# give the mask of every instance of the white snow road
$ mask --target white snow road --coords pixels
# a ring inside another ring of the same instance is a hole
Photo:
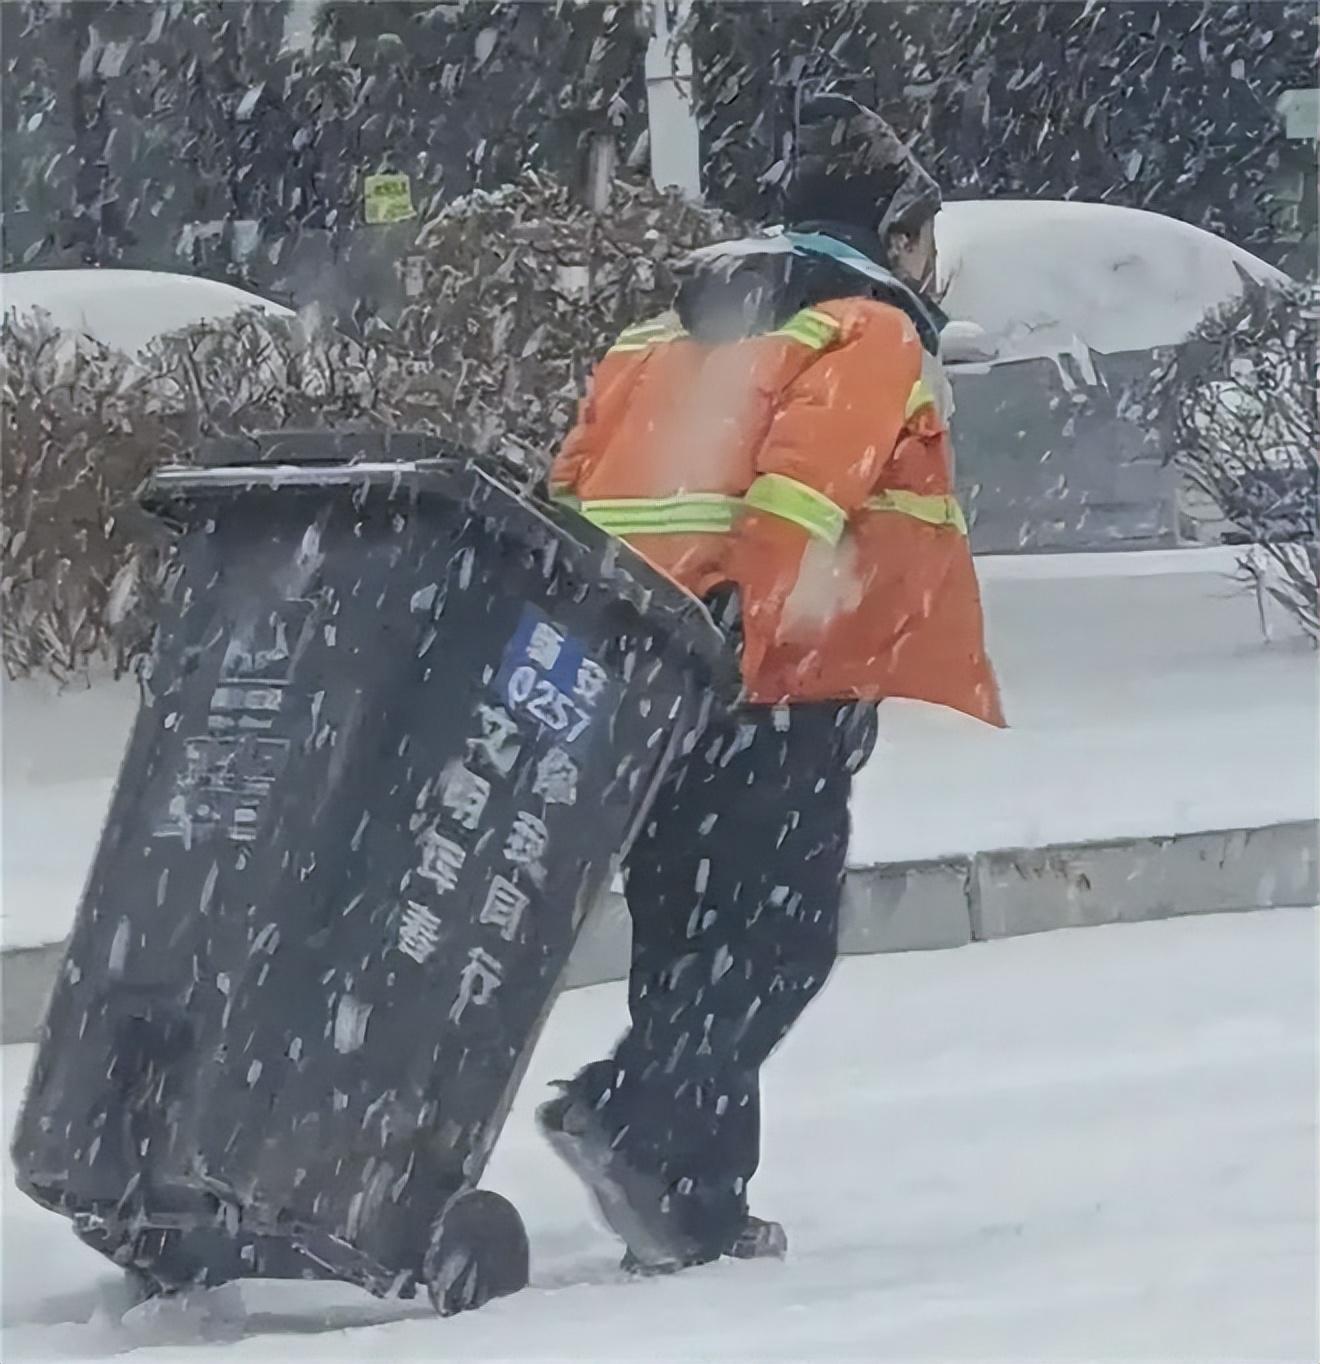
[[[765,1163],[754,1187],[756,1208],[787,1222],[794,1247],[786,1263],[712,1265],[671,1279],[630,1282],[618,1275],[616,1246],[594,1225],[582,1194],[533,1136],[530,1113],[546,1082],[592,1056],[619,1028],[624,1000],[618,986],[571,994],[558,1003],[486,1182],[517,1201],[533,1234],[534,1284],[526,1293],[445,1322],[414,1306],[380,1303],[343,1286],[262,1283],[222,1292],[227,1340],[201,1339],[196,1314],[88,1318],[112,1271],[74,1242],[66,1226],[5,1187],[4,1238],[4,1359],[95,1360],[130,1351],[140,1361],[523,1360],[801,1360],[1226,1361],[1317,1360],[1317,912],[1278,911],[1046,934],[952,951],[847,961],[767,1072]],[[11,1048],[5,1058],[6,1125],[10,1125],[30,1050]]]

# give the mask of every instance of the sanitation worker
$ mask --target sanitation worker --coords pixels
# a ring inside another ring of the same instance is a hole
[[[784,204],[784,230],[699,251],[669,315],[628,328],[598,365],[578,419],[551,468],[551,493],[630,545],[709,606],[740,650],[744,703],[717,718],[669,778],[628,858],[626,888],[633,929],[629,1029],[609,1057],[587,1066],[538,1112],[543,1133],[589,1188],[636,1272],[663,1272],[728,1256],[783,1255],[784,1228],[749,1214],[748,1187],[760,1157],[759,1069],[827,980],[836,956],[852,779],[874,745],[876,703],[894,696],[945,705],[994,725],[1003,724],[963,515],[953,495],[947,385],[938,361],[941,317],[931,298],[940,192],[883,120],[849,99],[820,99],[800,129]]]

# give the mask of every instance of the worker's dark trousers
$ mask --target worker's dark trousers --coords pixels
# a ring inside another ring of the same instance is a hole
[[[629,1000],[632,1026],[610,1059],[587,1067],[577,1082],[613,1140],[615,1152],[656,1191],[667,1239],[695,1254],[716,1253],[730,1245],[747,1217],[747,1184],[759,1162],[759,1069],[824,983],[836,958],[839,908],[850,824],[848,806],[852,776],[874,744],[874,706],[826,703],[746,709],[716,722],[668,779],[627,863],[627,896],[634,928]]]

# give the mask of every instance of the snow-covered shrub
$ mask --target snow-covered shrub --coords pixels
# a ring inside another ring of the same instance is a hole
[[[309,313],[291,322],[250,313],[199,325],[159,340],[133,359],[43,327],[6,321],[3,340],[3,485],[5,513],[0,562],[4,663],[11,676],[40,670],[67,679],[102,659],[121,667],[143,646],[160,553],[169,543],[134,500],[141,482],[157,463],[187,461],[204,438],[277,429],[380,428],[434,431],[489,457],[514,462],[530,480],[542,472],[571,419],[586,373],[623,327],[671,305],[677,260],[690,249],[737,230],[730,219],[640,184],[615,182],[606,208],[593,213],[555,181],[529,174],[511,186],[457,200],[424,226],[420,288],[396,328],[370,317],[334,324]]]
[[[0,590],[5,668],[11,677],[41,671],[66,681],[100,661],[121,669],[140,651],[148,635],[152,596],[169,537],[138,507],[136,494],[149,473],[161,463],[187,462],[205,438],[283,428],[373,428],[444,430],[446,419],[427,390],[412,395],[412,380],[423,364],[391,333],[356,336],[309,318],[290,323],[251,313],[201,324],[158,341],[134,358],[37,323],[6,321],[3,334],[3,533],[0,537]]]
[[[178,417],[188,452],[204,438],[279,429],[407,427],[432,430],[444,425],[444,416],[426,390],[413,384],[425,363],[407,350],[398,334],[383,326],[346,330],[311,312],[289,323],[249,313],[231,321],[209,322],[152,343],[141,359],[150,372],[149,389],[153,399]]]
[[[115,655],[109,632],[110,618],[117,613],[126,627],[132,613],[124,602],[126,584],[138,576],[155,548],[149,521],[137,509],[132,493],[155,460],[175,443],[169,420],[150,399],[147,373],[121,354],[53,330],[39,321],[20,323],[8,318],[4,325],[0,440],[3,454],[3,528],[0,532],[0,610],[3,614],[3,657],[10,676],[43,670],[63,680],[78,673],[91,658]]]
[[[1320,639],[1320,550],[1317,546],[1317,507],[1320,488],[1320,418],[1317,413],[1317,325],[1320,321],[1320,288],[1300,286],[1284,293],[1247,284],[1241,299],[1206,320],[1191,343],[1162,355],[1138,401],[1163,443],[1195,489],[1207,497],[1228,527],[1225,540],[1260,547],[1242,557],[1243,577],[1281,605],[1313,639]]]

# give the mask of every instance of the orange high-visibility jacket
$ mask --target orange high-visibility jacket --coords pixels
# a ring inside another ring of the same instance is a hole
[[[627,330],[599,364],[576,423],[551,469],[551,492],[630,545],[698,598],[731,583],[739,592],[744,632],[742,667],[747,698],[756,703],[903,697],[946,705],[993,724],[1003,724],[997,685],[985,650],[981,605],[964,520],[953,493],[943,374],[902,309],[870,298],[850,298],[807,307],[775,330],[715,345],[693,340],[672,315]]]

